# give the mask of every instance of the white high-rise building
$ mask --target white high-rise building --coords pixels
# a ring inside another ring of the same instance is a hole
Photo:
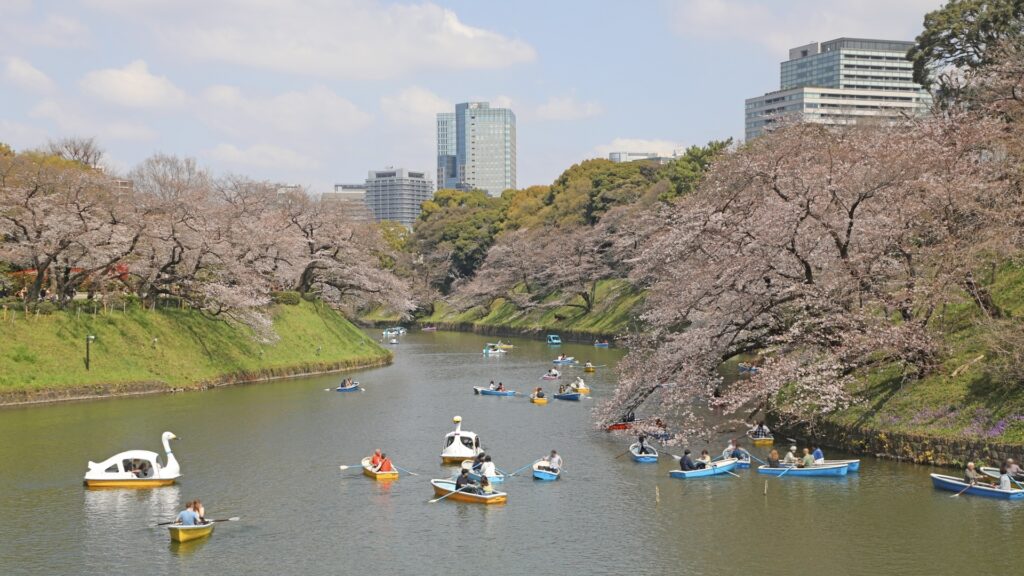
[[[455,113],[446,112],[437,114],[438,176],[438,187],[468,190],[476,189],[483,190],[493,196],[500,195],[503,191],[516,187],[516,117],[509,108],[492,108],[485,102],[457,103]]]
[[[773,123],[785,118],[800,118],[805,121],[829,124],[849,124],[864,120],[885,121],[926,113],[931,105],[931,95],[914,81],[912,63],[905,57],[914,42],[847,38],[840,38],[819,44],[814,43],[790,49],[789,60],[781,63],[780,90],[745,100],[745,137],[749,140],[763,134]]]

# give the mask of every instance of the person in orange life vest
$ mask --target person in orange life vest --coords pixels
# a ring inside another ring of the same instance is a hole
[[[371,459],[371,467],[376,468],[381,464],[382,458],[381,450],[379,448],[374,451],[374,453]]]

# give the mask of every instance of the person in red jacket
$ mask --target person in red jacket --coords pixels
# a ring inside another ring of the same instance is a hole
[[[371,468],[377,469],[381,463],[382,459],[382,454],[379,448],[374,451],[373,457],[372,455],[371,460]]]
[[[379,465],[376,470],[378,472],[390,472],[394,471],[394,469],[391,461],[386,454],[381,454],[381,460]]]

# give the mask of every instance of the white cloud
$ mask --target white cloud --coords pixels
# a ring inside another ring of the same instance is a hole
[[[269,169],[273,172],[307,170],[315,169],[320,165],[317,161],[292,150],[274,145],[258,144],[243,149],[231,144],[223,143],[212,149],[206,151],[206,156],[218,162],[235,168],[264,170]]]
[[[31,125],[4,119],[0,119],[0,142],[7,144],[18,150],[37,147],[44,143],[47,138],[47,134],[45,130]]]
[[[924,14],[942,6],[945,0],[858,0],[854,2],[822,2],[818,0],[789,0],[785,2],[766,2],[759,0],[683,0],[672,5],[671,24],[676,34],[732,43],[740,42],[760,44],[780,56],[785,57],[790,48],[816,41],[825,41],[840,37],[882,38],[900,40],[913,40],[921,30]]]
[[[536,113],[539,118],[546,120],[578,120],[598,116],[604,112],[603,107],[597,102],[592,101],[584,102],[578,101],[572,96],[555,96],[550,98],[538,108]]]
[[[389,122],[398,125],[406,125],[420,127],[426,126],[431,127],[435,126],[436,114],[453,110],[454,105],[450,102],[430,91],[418,86],[412,86],[395,95],[380,97],[380,109]]]
[[[4,68],[4,77],[6,81],[25,90],[40,93],[52,92],[55,86],[53,81],[43,72],[36,68],[29,62],[17,57],[9,57]]]
[[[141,60],[135,60],[123,68],[97,70],[89,73],[82,79],[80,84],[83,90],[96,98],[116,105],[135,108],[162,108],[178,106],[186,102],[186,95],[164,76],[158,76],[150,73],[145,62]]]
[[[104,0],[95,5],[114,14],[134,16],[140,26],[149,26],[169,51],[201,60],[217,61],[294,74],[351,79],[376,79],[398,77],[417,70],[495,69],[534,60],[536,51],[524,41],[463,23],[454,11],[426,2],[418,4],[387,4],[375,1],[341,0],[307,0],[299,2],[236,0],[180,0],[176,2],[150,3],[141,6]]]
[[[303,91],[291,91],[267,98],[247,97],[235,86],[217,85],[209,88],[203,93],[203,100],[208,105],[203,113],[206,120],[215,127],[231,135],[259,138],[289,138],[296,137],[312,139],[334,134],[346,134],[358,131],[371,123],[373,117],[348,100],[321,86],[316,86]]]
[[[677,150],[685,149],[685,144],[669,140],[653,139],[621,138],[615,138],[610,143],[598,146],[594,149],[594,153],[598,156],[606,158],[610,152],[622,152],[655,153],[661,156],[670,156]]]
[[[45,120],[52,122],[63,135],[94,137],[101,141],[108,140],[144,141],[156,139],[157,134],[154,130],[143,124],[121,120],[106,120],[94,119],[72,104],[51,99],[42,101],[30,110],[29,117]]]

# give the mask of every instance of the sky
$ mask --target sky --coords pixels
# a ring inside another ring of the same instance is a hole
[[[436,172],[435,115],[459,102],[482,100],[512,108],[517,117],[518,187],[550,183],[572,164],[613,151],[670,152],[714,139],[743,137],[743,100],[778,88],[779,65],[791,47],[843,36],[911,40],[920,32],[924,14],[941,6],[942,0],[636,0],[401,1],[363,0],[0,0],[0,140],[20,150],[43,146],[49,140],[72,136],[94,137],[106,152],[109,169],[122,173],[156,152],[194,158],[217,174],[232,173],[325,191],[337,183],[362,183],[368,171],[392,166]]]

